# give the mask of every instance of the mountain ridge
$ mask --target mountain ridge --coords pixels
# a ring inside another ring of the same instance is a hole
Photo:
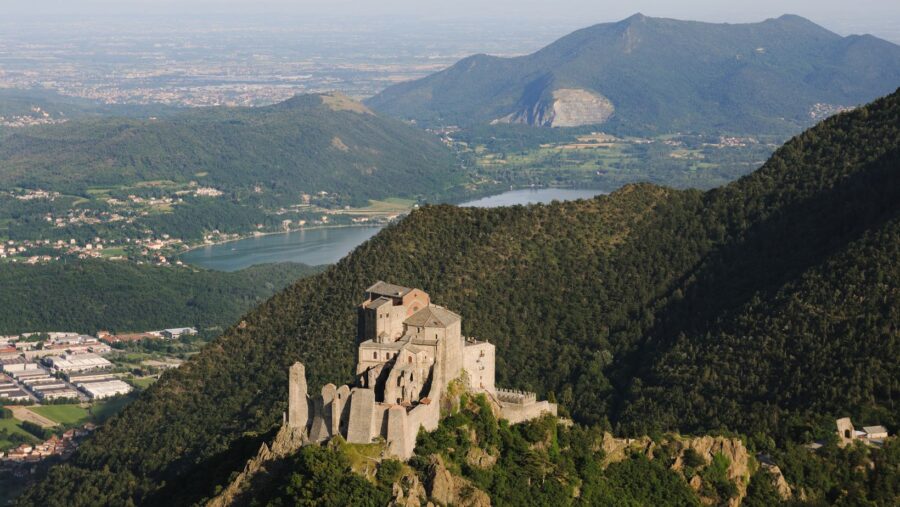
[[[320,191],[342,195],[346,201],[367,204],[368,200],[398,195],[410,196],[430,194],[457,184],[462,177],[453,154],[431,135],[397,121],[366,112],[365,106],[337,93],[300,95],[281,103],[257,108],[204,108],[185,110],[158,119],[110,118],[73,120],[63,124],[12,132],[0,139],[0,185],[45,188],[85,196],[90,187],[130,184],[146,181],[165,180],[186,183],[193,180],[231,192],[247,194],[263,191],[284,202],[298,203],[300,193],[313,194]]]
[[[426,124],[457,123],[464,126],[495,121],[551,126],[555,123],[536,121],[528,111],[548,110],[567,102],[553,97],[554,90],[575,89],[610,101],[613,114],[589,116],[574,125],[601,124],[606,128],[632,131],[642,134],[687,131],[752,134],[794,132],[811,124],[810,111],[816,103],[836,108],[856,106],[892,91],[900,80],[900,46],[869,36],[842,37],[800,16],[788,15],[756,23],[730,24],[695,22],[635,15],[615,23],[603,23],[577,30],[530,54],[508,58],[475,54],[444,70],[421,79],[391,86],[364,102],[373,109]]]

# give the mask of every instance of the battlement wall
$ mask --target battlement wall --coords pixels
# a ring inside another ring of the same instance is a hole
[[[536,393],[518,390],[497,388],[496,391],[496,395],[498,400],[504,403],[519,405],[528,405],[536,402]]]

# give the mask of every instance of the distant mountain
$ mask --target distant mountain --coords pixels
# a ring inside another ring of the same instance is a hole
[[[0,138],[0,188],[14,186],[47,188],[86,196],[88,188],[126,185],[155,180],[192,181],[231,192],[264,193],[296,203],[300,193],[329,192],[339,194],[360,203],[387,196],[413,196],[438,192],[457,183],[460,176],[454,156],[435,137],[392,119],[378,116],[361,104],[339,94],[302,95],[272,106],[253,108],[199,108],[156,119],[133,119],[113,117],[79,120],[40,128],[18,129]]]
[[[478,54],[464,59],[445,70],[416,81],[393,85],[365,102],[376,111],[429,124],[517,123],[559,127],[598,124],[644,133],[679,131],[705,131],[719,133],[795,132],[844,107],[852,107],[893,91],[900,83],[900,46],[868,35],[841,37],[801,17],[789,15],[752,24],[716,24],[646,17],[638,14],[619,22],[600,24],[577,31],[532,54],[511,59]]]
[[[498,383],[553,396],[576,422],[606,426],[626,435],[646,435],[660,430],[738,432],[780,442],[808,442],[810,429],[846,414],[863,424],[900,425],[900,361],[900,263],[900,91],[855,111],[833,117],[785,144],[756,172],[722,188],[706,192],[634,185],[595,199],[542,206],[484,209],[428,205],[389,227],[322,274],[299,281],[254,310],[178,370],[167,373],[23,498],[23,505],[159,504],[188,506],[216,494],[281,423],[286,404],[287,367],[296,359],[305,363],[312,393],[326,381],[351,380],[356,357],[355,311],[360,295],[373,280],[382,279],[426,289],[434,300],[464,315],[464,333],[496,344]]]

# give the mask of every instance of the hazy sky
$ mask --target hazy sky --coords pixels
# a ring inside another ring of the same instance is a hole
[[[0,0],[0,7],[7,22],[28,18],[75,18],[117,15],[138,18],[142,15],[205,15],[210,17],[239,15],[272,16],[386,17],[417,19],[457,19],[501,18],[531,23],[545,21],[583,26],[599,22],[619,20],[638,11],[648,15],[708,21],[742,22],[757,21],[786,13],[799,14],[840,33],[871,33],[882,36],[900,33],[900,0],[591,0]]]

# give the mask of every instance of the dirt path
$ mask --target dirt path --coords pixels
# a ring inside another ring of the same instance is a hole
[[[57,423],[28,409],[27,407],[23,406],[7,406],[12,411],[14,419],[15,418],[22,421],[29,421],[39,425],[44,428],[57,426]]]

